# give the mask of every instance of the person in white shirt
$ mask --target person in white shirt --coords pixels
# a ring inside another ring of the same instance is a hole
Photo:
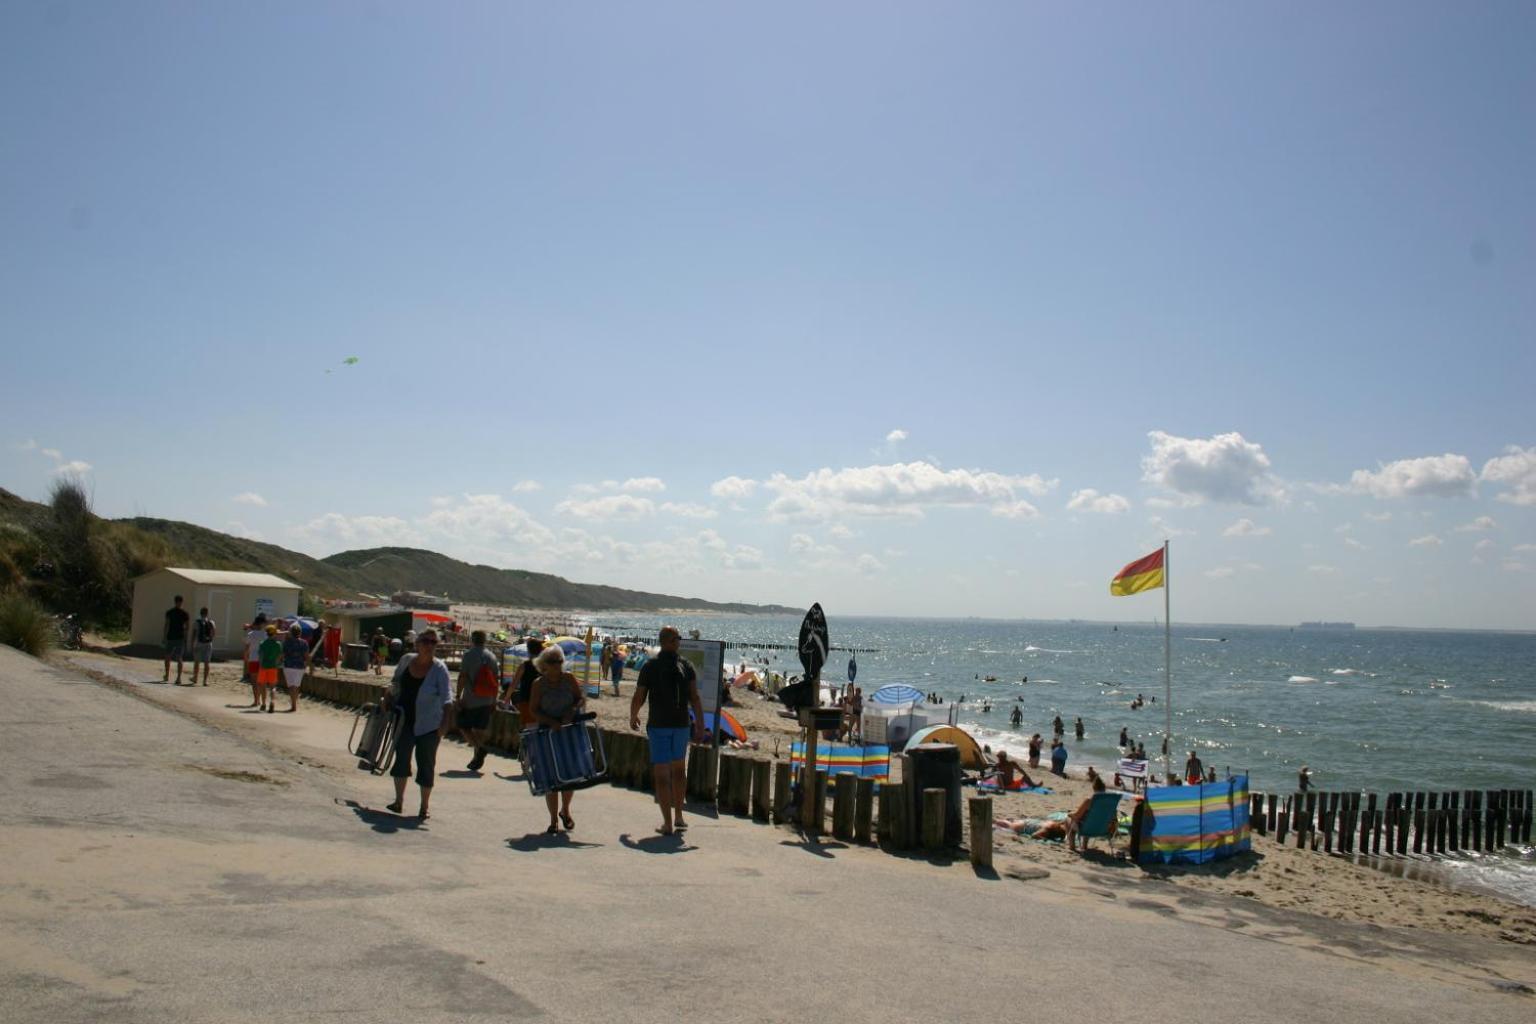
[[[253,701],[250,707],[259,707],[262,703],[261,686],[259,682],[260,667],[259,656],[259,649],[267,636],[266,628],[267,620],[264,613],[258,613],[245,636],[244,658],[247,677],[253,692]]]

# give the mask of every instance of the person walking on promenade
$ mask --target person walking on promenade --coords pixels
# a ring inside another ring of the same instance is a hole
[[[329,667],[325,655],[325,647],[329,625],[321,618],[317,623],[316,627],[312,634],[309,654],[311,666]]]
[[[267,620],[264,613],[258,613],[245,634],[244,655],[246,678],[252,688],[253,696],[252,708],[259,708],[261,704],[260,663],[259,648],[266,638],[266,628]]]
[[[295,622],[290,628],[282,647],[282,676],[290,701],[289,713],[296,712],[300,693],[310,662],[310,646],[303,638],[301,625]]]
[[[620,696],[620,685],[622,681],[625,664],[625,657],[615,646],[614,652],[610,664],[610,670],[614,696]]]
[[[519,716],[518,726],[520,730],[532,727],[534,723],[530,703],[533,684],[538,675],[537,659],[544,649],[544,641],[536,637],[530,637],[525,642],[529,658],[520,666],[515,675],[514,682],[508,686],[504,699],[512,704]]]
[[[370,648],[373,671],[376,676],[381,676],[383,666],[389,650],[389,639],[385,634],[382,627],[376,627],[370,639]]]
[[[198,680],[198,666],[202,666],[202,686],[207,687],[210,670],[213,645],[217,632],[216,622],[209,616],[209,610],[205,607],[200,609],[199,615],[193,625],[193,664],[192,685],[196,685]]]
[[[1079,715],[1075,720],[1075,735],[1077,740],[1081,741],[1084,739],[1085,731],[1084,723]]]
[[[693,666],[678,655],[681,636],[676,628],[667,625],[659,631],[660,654],[645,663],[638,675],[630,711],[630,728],[638,731],[640,706],[648,705],[647,727],[657,800],[664,821],[658,832],[665,836],[687,828],[683,813],[686,791],[686,763],[690,730],[689,709],[693,710],[692,733],[694,740],[702,743],[704,732],[704,713]]]
[[[183,607],[183,596],[175,595],[173,607],[166,611],[163,634],[164,654],[164,667],[163,682],[170,682],[170,664],[174,657],[177,665],[176,685],[181,685],[188,635],[190,617]]]
[[[478,773],[484,765],[490,722],[500,684],[498,658],[485,647],[487,637],[484,630],[474,630],[471,635],[472,646],[464,653],[458,678],[456,699],[458,704],[457,725],[466,743],[473,747],[473,756],[466,769]]]
[[[274,712],[275,692],[283,656],[283,643],[277,639],[277,625],[270,624],[265,627],[265,638],[258,647],[258,670],[257,679],[259,690],[258,697],[259,707],[269,713]]]
[[[436,753],[447,722],[446,709],[453,699],[452,684],[446,664],[435,656],[438,639],[435,630],[427,629],[417,636],[416,651],[400,660],[394,671],[386,701],[390,707],[400,707],[402,714],[391,773],[394,783],[395,801],[386,808],[396,814],[403,814],[403,800],[414,754],[420,798],[418,821],[429,819],[429,802],[435,779]]]
[[[573,674],[564,671],[564,653],[556,643],[543,650],[535,661],[539,673],[533,681],[530,703],[535,722],[542,727],[558,728],[572,724],[585,703],[585,694],[580,683]],[[556,834],[560,831],[555,819],[569,832],[574,829],[575,823],[571,813],[573,789],[545,792],[545,799],[550,818],[547,834]]]

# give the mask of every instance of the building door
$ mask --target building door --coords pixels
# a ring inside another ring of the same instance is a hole
[[[209,612],[216,625],[217,635],[214,647],[217,652],[224,653],[238,650],[245,642],[241,624],[235,620],[233,592],[225,590],[210,590],[207,597]]]

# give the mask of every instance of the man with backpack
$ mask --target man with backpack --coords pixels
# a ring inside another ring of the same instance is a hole
[[[202,666],[202,685],[206,687],[211,669],[211,661],[214,640],[217,634],[216,623],[209,615],[209,608],[203,607],[193,625],[193,668],[191,685],[196,686],[198,681],[198,666]]]
[[[500,690],[500,672],[498,657],[486,648],[486,634],[484,630],[475,630],[471,635],[472,646],[463,655],[457,683],[457,726],[465,742],[473,747],[474,754],[466,769],[478,773],[484,764],[491,716]]]

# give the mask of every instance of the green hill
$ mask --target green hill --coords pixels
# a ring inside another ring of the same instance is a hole
[[[407,589],[448,595],[451,600],[529,608],[645,611],[684,609],[742,613],[793,613],[785,606],[724,603],[575,582],[550,574],[471,564],[431,551],[408,548],[380,548],[341,552],[321,560],[271,544],[239,538],[190,523],[153,518],[139,517],[103,522],[114,546],[133,550],[132,567],[140,571],[162,565],[275,573],[300,585],[308,595],[330,598],[352,598]],[[0,488],[0,559],[13,556],[0,570],[8,569],[19,583],[38,560],[37,550],[45,546],[51,517],[49,506],[25,500]]]

